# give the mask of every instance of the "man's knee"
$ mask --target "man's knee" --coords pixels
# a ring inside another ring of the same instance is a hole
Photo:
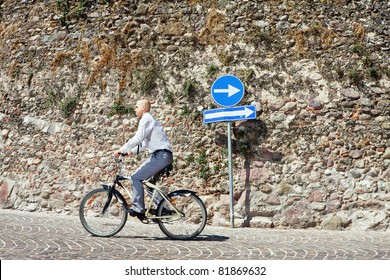
[[[142,187],[142,180],[135,175],[137,174],[135,174],[131,176],[131,181],[133,186],[139,186],[141,185]]]

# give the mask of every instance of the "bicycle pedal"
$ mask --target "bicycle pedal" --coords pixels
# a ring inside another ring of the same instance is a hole
[[[140,221],[144,224],[150,224],[150,219],[144,218],[146,219],[141,220],[140,218]]]

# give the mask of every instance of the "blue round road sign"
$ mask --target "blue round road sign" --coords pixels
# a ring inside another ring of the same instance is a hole
[[[244,86],[240,79],[232,75],[226,75],[218,78],[213,84],[211,88],[211,94],[214,101],[219,105],[224,107],[228,107],[233,106],[239,103],[243,97],[244,93]]]

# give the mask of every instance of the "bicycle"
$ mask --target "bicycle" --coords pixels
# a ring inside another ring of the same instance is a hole
[[[207,218],[207,213],[206,208],[203,202],[196,194],[196,192],[189,190],[176,190],[166,194],[157,183],[165,178],[169,177],[172,166],[171,164],[163,169],[151,178],[142,182],[143,186],[148,192],[151,198],[147,205],[143,223],[157,223],[159,227],[166,236],[172,239],[179,240],[191,240],[200,234],[203,230],[206,224]],[[109,237],[114,235],[121,231],[125,225],[128,217],[128,212],[131,206],[117,188],[120,187],[127,195],[131,202],[131,192],[120,182],[130,180],[130,177],[123,176],[123,161],[121,157],[115,161],[118,165],[118,171],[112,185],[102,184],[100,188],[95,189],[87,193],[80,202],[79,213],[79,217],[82,225],[91,235],[102,237]],[[159,194],[162,198],[156,209],[152,207]]]

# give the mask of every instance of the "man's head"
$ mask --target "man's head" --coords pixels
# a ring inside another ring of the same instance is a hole
[[[140,118],[145,113],[150,111],[150,106],[151,108],[150,102],[147,100],[139,100],[136,104],[135,113],[136,111],[136,116]]]

